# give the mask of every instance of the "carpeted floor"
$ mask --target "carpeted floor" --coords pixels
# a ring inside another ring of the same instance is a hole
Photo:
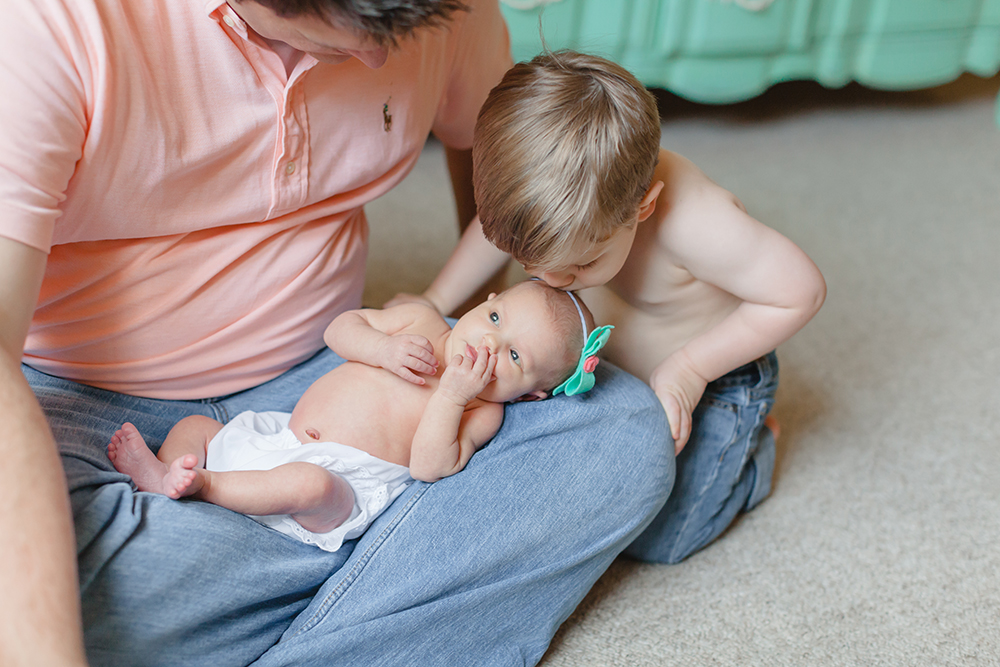
[[[1000,80],[965,76],[950,85],[925,91],[886,94],[852,86],[835,92],[807,83],[785,84],[750,102],[724,107],[703,107],[663,94],[663,145],[684,154],[742,199],[752,215],[792,238],[817,262],[829,284],[825,307],[803,331],[779,349],[782,376],[775,413],[783,428],[773,495],[708,548],[677,566],[646,565],[619,558],[562,628],[542,663],[545,667],[590,666],[814,665],[959,666],[1000,665],[1000,296],[1000,130],[993,119]],[[433,278],[457,237],[441,147],[432,142],[405,184],[369,208],[371,243],[366,304],[376,306],[399,290],[419,291]]]

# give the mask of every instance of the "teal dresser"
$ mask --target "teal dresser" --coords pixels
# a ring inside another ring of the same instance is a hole
[[[549,49],[571,48],[610,57],[625,66],[649,87],[659,87],[696,102],[729,103],[754,97],[775,83],[792,80],[815,80],[832,89],[853,81],[875,88],[897,90],[923,88],[949,82],[965,71],[988,77],[1000,71],[1000,0],[548,0],[502,0],[503,11],[509,23],[515,60],[526,60],[540,51],[539,16]]]

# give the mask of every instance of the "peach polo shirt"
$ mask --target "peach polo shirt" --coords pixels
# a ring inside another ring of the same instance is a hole
[[[265,382],[322,349],[324,328],[336,314],[360,305],[368,236],[362,205],[394,187],[414,165],[429,131],[453,148],[470,148],[477,109],[510,64],[508,37],[496,0],[476,0],[445,29],[421,29],[391,52],[386,66],[372,71],[356,60],[329,66],[305,55],[288,75],[279,57],[251,32],[226,2],[197,0],[24,0],[6,5],[11,14],[0,21],[0,235],[49,252],[44,284],[25,347],[24,362],[40,371],[124,393],[166,399],[220,396]]]

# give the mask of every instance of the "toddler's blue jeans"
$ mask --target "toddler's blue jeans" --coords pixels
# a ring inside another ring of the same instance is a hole
[[[775,445],[773,435],[763,422],[773,406],[778,382],[778,366],[776,354],[772,352],[710,383],[694,412],[692,433],[688,442],[676,459],[676,478],[673,490],[666,504],[651,524],[627,550],[629,556],[646,561],[666,563],[677,563],[710,543],[730,524],[739,512],[751,510],[769,494],[775,461]]]
[[[225,421],[245,410],[291,410],[306,387],[342,361],[328,349],[269,383],[231,396],[201,401],[167,401],[124,396],[23,369],[46,413],[63,457],[76,528],[86,644],[91,665],[241,666],[245,665],[488,666],[534,665],[558,628],[612,561],[656,517],[674,482],[674,463],[665,416],[653,393],[643,382],[605,363],[597,367],[598,385],[586,395],[508,406],[500,433],[458,474],[433,484],[413,483],[361,537],[332,554],[292,539],[246,517],[210,504],[139,492],[107,460],[105,448],[115,430],[125,421],[133,422],[155,451],[176,421],[195,413]]]

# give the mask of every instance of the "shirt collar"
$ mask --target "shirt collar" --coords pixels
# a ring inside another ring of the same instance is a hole
[[[244,38],[248,39],[248,28],[246,24],[230,6],[226,0],[207,0],[205,6],[207,14],[212,18],[218,22],[223,22]]]

